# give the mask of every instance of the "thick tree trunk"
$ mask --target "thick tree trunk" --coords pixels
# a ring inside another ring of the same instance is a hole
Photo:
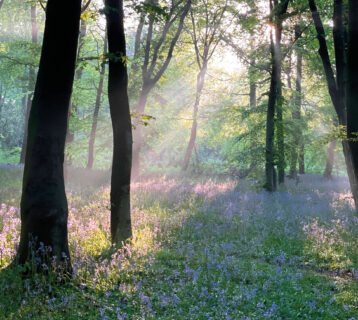
[[[351,157],[351,166],[350,170],[351,180],[351,188],[357,211],[358,209],[358,135],[358,62],[357,58],[358,54],[358,45],[357,41],[358,37],[358,2],[355,0],[349,0],[349,26],[348,37],[347,72],[347,87],[346,91],[347,95],[347,129],[348,147]]]
[[[48,0],[47,5],[45,30],[39,69],[29,120],[27,149],[25,163],[21,204],[21,236],[17,259],[20,264],[27,262],[36,263],[33,267],[37,269],[44,263],[50,263],[50,257],[56,258],[56,264],[70,273],[70,261],[68,245],[67,226],[68,211],[64,183],[63,170],[64,152],[67,123],[67,116],[70,100],[74,76],[81,6],[81,0]],[[46,255],[41,253],[43,246],[52,248]],[[41,256],[39,261],[33,259],[33,254]],[[62,21],[66,16],[66,23]]]
[[[327,179],[332,179],[332,173],[334,164],[335,152],[336,144],[336,140],[333,140],[328,144],[326,158],[326,164],[324,173],[324,177]]]
[[[27,141],[28,123],[29,117],[32,101],[33,95],[32,93],[28,93],[26,97],[26,105],[24,105],[26,111],[24,113],[25,118],[24,121],[24,131],[22,147],[20,157],[20,162],[22,165],[25,161],[25,157],[27,146]],[[36,45],[38,41],[38,30],[36,18],[37,17],[36,8],[36,3],[32,4],[30,9],[31,19],[32,42],[32,44]],[[27,91],[29,92],[33,92],[35,84],[35,69],[32,65],[29,68],[29,79]]]
[[[319,51],[326,77],[329,93],[336,112],[338,117],[339,124],[347,127],[348,138],[356,120],[355,115],[347,115],[355,108],[351,108],[355,103],[352,99],[354,95],[351,88],[355,85],[357,78],[357,74],[354,68],[355,64],[356,44],[353,40],[349,41],[347,58],[349,67],[345,67],[346,62],[344,48],[345,48],[343,15],[343,4],[342,0],[334,0],[334,33],[333,31],[336,62],[336,69],[337,80],[336,80],[330,59],[326,40],[325,31],[316,4],[314,0],[309,0],[309,4],[317,34],[317,38],[320,46]],[[342,141],[343,151],[352,193],[357,209],[358,201],[358,179],[356,175],[351,142],[347,141]],[[349,29],[349,39],[356,39],[357,35],[353,37],[354,29],[353,25],[357,23],[356,15],[357,3],[354,1],[350,1],[350,7],[349,12],[350,16]],[[349,117],[353,124],[350,129],[346,118]],[[344,82],[346,70],[348,79],[347,83]],[[350,107],[347,106],[351,103]]]
[[[108,92],[113,131],[113,156],[111,186],[111,231],[112,243],[116,246],[120,246],[128,239],[132,236],[130,201],[130,188],[132,157],[132,128],[128,96],[128,84],[127,67],[125,59],[126,55],[126,45],[124,27],[123,0],[105,0],[109,57],[112,57],[109,61]]]
[[[93,168],[94,158],[94,147],[97,128],[98,119],[99,111],[101,105],[101,101],[103,92],[104,79],[105,71],[105,62],[103,61],[101,65],[99,83],[97,89],[95,106],[94,110],[91,130],[90,134],[89,143],[88,154],[87,169],[91,169]],[[105,40],[104,43],[104,48],[103,53],[105,57],[107,53],[107,40]]]

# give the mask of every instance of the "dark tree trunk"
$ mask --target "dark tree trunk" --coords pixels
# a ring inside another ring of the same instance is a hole
[[[127,89],[128,85],[128,81],[126,59],[126,45],[124,27],[123,0],[105,0],[105,7],[107,23],[107,31],[109,55],[109,63],[108,92],[113,131],[113,156],[111,186],[111,231],[112,243],[116,246],[120,246],[128,239],[132,236],[130,202],[130,188],[132,157],[132,127]]]
[[[0,9],[1,9],[3,5],[5,0],[0,0]]]
[[[270,0],[270,5],[271,21],[274,25],[275,37],[275,42],[271,32],[271,42],[270,46],[272,66],[271,75],[271,80],[267,112],[266,127],[266,136],[265,169],[266,179],[265,188],[269,191],[274,191],[275,187],[274,178],[275,174],[274,165],[274,147],[275,125],[274,116],[275,118],[275,111],[277,115],[277,125],[278,177],[278,183],[284,183],[285,169],[284,146],[283,108],[282,85],[281,78],[282,62],[281,43],[283,16],[287,11],[289,0],[283,0],[279,2],[276,0]]]
[[[275,191],[275,185],[274,181],[275,177],[274,148],[274,143],[275,121],[274,122],[275,114],[275,109],[277,90],[277,72],[278,72],[275,60],[275,51],[274,47],[273,36],[271,32],[271,52],[272,64],[271,79],[269,97],[267,112],[266,125],[266,136],[265,165],[266,181],[265,188],[269,191]]]
[[[344,26],[343,0],[334,0],[334,41],[336,64],[336,69],[337,80],[336,80],[330,59],[326,40],[325,31],[316,4],[314,0],[309,0],[309,4],[317,34],[317,38],[320,46],[319,51],[327,81],[328,89],[332,102],[338,117],[339,124],[343,126],[347,126],[348,137],[350,135],[347,122],[348,104],[351,98],[348,97],[352,78],[356,80],[354,73],[354,55],[352,55],[355,47],[354,40],[350,42],[347,58],[352,60],[346,69],[345,55]],[[354,168],[354,152],[351,152],[351,146],[348,140],[342,142],[343,151],[352,193],[357,209],[358,199],[358,192],[357,177]],[[356,18],[351,16],[352,10],[350,9],[350,25],[356,23]],[[348,82],[345,85],[345,75],[347,69]],[[350,2],[350,8],[354,9],[356,5]],[[349,33],[352,37],[352,27]]]
[[[275,34],[275,42],[273,38],[273,34],[271,34],[271,56],[272,62],[271,81],[266,123],[267,127],[266,136],[266,184],[265,186],[268,191],[274,191],[276,188],[274,179],[276,178],[274,158],[274,147],[275,125],[274,117],[276,112],[277,118],[277,131],[276,135],[277,139],[277,154],[278,182],[279,184],[284,183],[285,173],[285,161],[284,138],[283,109],[282,83],[281,79],[282,65],[281,38],[282,38],[282,27],[284,15],[287,11],[289,0],[284,0],[280,1],[276,0],[270,0],[271,23],[275,26],[274,30]]]
[[[299,174],[305,174],[305,157],[304,148],[304,144],[303,142],[300,146],[299,154],[298,158],[299,166]]]
[[[281,81],[282,65],[282,57],[281,44],[283,25],[283,16],[287,11],[289,0],[283,0],[279,2],[278,0],[274,0],[275,6],[276,15],[275,20],[275,29],[276,37],[275,48],[275,54],[274,58],[276,61],[277,75],[276,73],[277,79],[276,107],[277,117],[277,155],[278,183],[280,184],[284,183],[285,177],[285,158],[284,135],[283,110],[282,79]]]
[[[358,136],[358,58],[358,45],[357,41],[358,37],[358,2],[355,0],[349,0],[349,16],[348,47],[347,62],[348,66],[347,71],[347,113],[347,129],[348,143],[351,154],[352,170],[351,174],[352,176],[351,187],[357,211],[358,199],[358,144],[357,140]]]
[[[20,157],[20,162],[22,165],[25,161],[25,157],[27,145],[27,141],[28,123],[29,117],[32,101],[33,93],[28,93],[26,97],[26,104],[24,105],[25,109],[24,116],[25,116],[24,125],[24,133],[22,147]],[[36,45],[38,41],[38,30],[36,18],[37,17],[36,10],[36,4],[32,4],[30,9],[31,19],[32,42],[32,44]],[[27,91],[29,92],[33,92],[35,84],[35,69],[32,65],[29,68],[29,79]]]
[[[74,76],[81,7],[81,0],[48,0],[47,5],[45,30],[39,69],[29,120],[28,131],[28,139],[23,180],[23,186],[21,202],[21,238],[17,257],[19,263],[23,264],[28,261],[32,262],[32,253],[37,251],[42,245],[52,247],[49,255],[56,258],[56,263],[70,272],[70,261],[68,245],[67,224],[68,210],[64,184],[63,170],[64,152],[67,123],[67,116],[70,100]],[[62,20],[66,16],[66,23]],[[39,263],[49,262],[43,260]]]
[[[326,158],[326,164],[324,173],[324,177],[327,179],[332,179],[332,173],[334,164],[335,152],[336,144],[336,140],[333,140],[328,144]]]
[[[94,158],[94,147],[97,128],[97,126],[99,111],[101,105],[101,101],[103,92],[104,79],[105,71],[105,61],[103,61],[101,65],[100,74],[99,85],[98,83],[96,98],[95,106],[93,116],[91,131],[89,141],[88,158],[87,165],[87,169],[91,169],[93,168]],[[105,57],[107,53],[107,40],[105,40],[104,43],[104,49],[103,51]]]

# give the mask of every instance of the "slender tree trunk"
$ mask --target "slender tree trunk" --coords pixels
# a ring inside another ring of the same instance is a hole
[[[338,141],[334,140],[328,144],[326,158],[326,164],[324,173],[324,177],[327,179],[332,179],[332,174],[334,163],[335,154],[336,142]]]
[[[254,57],[253,56],[250,60],[249,77],[249,105],[251,110],[255,109],[257,105],[257,87],[254,69],[256,62]],[[249,166],[246,176],[255,168],[256,164],[256,159],[254,154],[252,154],[251,157]],[[252,135],[249,136],[250,140],[250,144],[253,149],[255,146],[255,140]]]
[[[269,191],[275,191],[274,174],[275,176],[274,159],[274,142],[275,122],[274,120],[275,116],[275,109],[277,90],[277,71],[277,65],[275,61],[275,51],[274,47],[272,31],[271,32],[271,52],[272,64],[271,79],[269,97],[267,112],[266,125],[266,143],[265,158],[266,162],[265,165],[266,181],[265,188]]]
[[[85,20],[80,20],[80,29],[78,39],[77,57],[76,60],[78,63],[80,55],[84,45],[84,40],[87,33],[87,24]],[[65,155],[64,172],[65,181],[67,181],[68,172],[68,168],[71,164],[71,155],[66,147],[65,151]],[[77,111],[77,107],[75,103],[71,100],[70,106],[68,110],[68,124],[70,124],[70,120]],[[66,146],[73,142],[75,134],[71,127],[69,125],[66,135]],[[82,77],[84,67],[80,64],[75,71],[75,81],[79,81]]]
[[[285,158],[284,135],[283,110],[283,106],[282,83],[281,79],[282,67],[282,54],[281,49],[282,27],[282,18],[279,14],[277,24],[275,30],[276,34],[275,51],[275,56],[277,72],[277,87],[276,100],[277,124],[277,155],[278,183],[280,184],[284,183],[285,177]]]
[[[290,172],[290,176],[293,180],[297,178],[297,165],[299,162],[299,153],[303,146],[303,141],[301,125],[300,123],[301,119],[302,90],[302,70],[303,58],[302,53],[300,48],[296,48],[296,73],[295,90],[293,102],[294,111],[292,113],[292,119],[294,120],[295,128],[293,135],[294,135],[291,157]],[[295,41],[297,42],[301,34],[301,28],[300,24],[295,26]]]
[[[27,141],[28,123],[29,117],[32,101],[33,93],[28,93],[26,99],[26,103],[24,106],[26,111],[24,113],[25,117],[24,124],[24,133],[22,147],[20,157],[20,162],[22,165],[25,161],[25,157],[27,146]],[[37,18],[36,7],[36,3],[32,4],[30,9],[31,19],[32,42],[33,45],[36,45],[38,41],[38,28],[36,18]],[[32,65],[29,68],[29,79],[27,91],[29,92],[33,92],[35,84],[35,69]]]
[[[189,165],[193,150],[195,146],[195,141],[196,141],[198,122],[197,123],[200,101],[205,82],[205,78],[207,70],[207,61],[203,61],[202,67],[197,76],[197,80],[196,93],[195,102],[193,108],[193,121],[192,125],[190,138],[187,147],[182,165],[182,170],[185,171],[187,170]]]
[[[73,83],[81,8],[81,0],[48,0],[47,5],[45,29],[39,69],[29,120],[28,131],[28,139],[23,180],[23,186],[21,202],[21,235],[17,259],[20,264],[27,262],[34,263],[40,263],[32,267],[38,269],[44,263],[50,263],[50,258],[54,256],[57,264],[69,272],[71,271],[68,245],[67,226],[68,210],[64,184],[63,170],[64,152],[67,123],[67,117]],[[37,253],[41,254],[41,246],[51,247],[51,252],[47,252],[47,256],[40,256],[39,262],[33,260],[32,255]],[[66,16],[66,23],[62,21]]]
[[[104,79],[105,71],[105,62],[103,61],[101,65],[99,82],[97,90],[95,106],[94,110],[91,130],[89,142],[88,154],[87,169],[91,169],[93,168],[94,158],[94,147],[97,128],[98,117],[99,111],[101,105],[101,101],[103,92]],[[105,40],[104,43],[104,56],[106,56],[107,52],[107,40]]]
[[[351,173],[352,177],[351,182],[351,188],[357,211],[358,201],[358,144],[357,140],[358,136],[358,63],[357,59],[358,53],[358,45],[357,41],[358,37],[358,2],[355,0],[349,0],[349,19],[348,42],[347,65],[348,63],[347,72],[347,104],[347,132],[348,144],[347,148],[351,155]]]
[[[143,130],[140,119],[143,114],[148,99],[149,93],[152,88],[144,83],[136,110],[136,117],[134,120],[134,125],[135,127],[133,133],[133,147],[132,170],[132,179],[137,180],[140,174],[140,152],[142,148],[143,142]]]
[[[0,9],[1,9],[3,5],[5,0],[0,0]]]
[[[303,142],[300,146],[298,161],[299,165],[299,174],[305,174],[305,155],[304,148],[304,144]]]
[[[266,148],[265,157],[266,161],[265,168],[266,179],[265,188],[269,191],[275,191],[274,180],[275,173],[274,162],[274,147],[275,125],[274,116],[275,118],[275,111],[277,115],[277,134],[278,168],[278,183],[284,183],[285,169],[284,146],[283,108],[282,85],[281,79],[282,61],[281,44],[283,16],[287,11],[289,0],[283,0],[279,2],[276,0],[270,0],[270,12],[272,16],[271,21],[275,26],[275,41],[273,37],[273,31],[271,31],[271,42],[270,46],[272,65],[270,90],[267,113],[266,126]]]
[[[113,156],[111,186],[111,231],[112,243],[116,246],[120,246],[128,239],[132,236],[130,201],[130,189],[132,154],[132,128],[128,96],[128,84],[127,67],[125,59],[126,55],[126,45],[124,27],[123,0],[105,0],[107,27],[108,46],[110,59],[109,64],[108,89],[109,101],[113,132]]]
[[[186,0],[184,7],[181,10],[181,14],[175,14],[175,19],[178,23],[174,35],[170,41],[169,47],[166,53],[166,57],[162,63],[158,63],[158,58],[161,53],[162,44],[167,37],[171,24],[169,19],[166,23],[156,45],[153,45],[153,36],[155,17],[153,14],[149,20],[148,29],[144,53],[144,61],[142,67],[142,79],[143,81],[142,88],[138,104],[136,108],[137,117],[134,121],[135,129],[133,135],[134,140],[133,151],[132,174],[132,179],[135,180],[138,178],[140,171],[140,153],[143,143],[143,137],[140,119],[144,112],[149,94],[166,70],[169,65],[172,58],[174,49],[184,26],[184,21],[190,9],[192,1],[190,0]],[[159,3],[155,0],[151,2],[154,4]]]

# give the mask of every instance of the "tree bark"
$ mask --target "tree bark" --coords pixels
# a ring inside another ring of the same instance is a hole
[[[117,247],[132,236],[130,201],[130,189],[132,154],[132,128],[128,96],[128,81],[126,59],[126,44],[124,28],[123,0],[105,0],[105,5],[107,24],[107,31],[109,58],[108,94],[113,131],[113,155],[111,185],[111,231],[112,243]]]
[[[358,37],[358,2],[355,0],[349,0],[349,19],[347,65],[347,87],[346,91],[347,95],[347,134],[349,151],[351,155],[352,167],[351,175],[352,175],[351,187],[357,211],[358,199],[358,143],[357,141],[358,135],[358,63],[357,59],[358,53],[358,45],[357,41]]]
[[[81,6],[81,0],[48,0],[47,5],[45,29],[39,69],[29,120],[27,149],[25,163],[21,204],[21,232],[20,243],[17,258],[20,264],[27,262],[36,264],[31,266],[37,269],[44,263],[50,263],[50,257],[55,259],[57,265],[62,267],[67,272],[71,272],[68,244],[67,226],[68,210],[64,184],[63,170],[64,152],[67,123],[67,116],[70,100],[74,76]],[[46,255],[41,255],[43,246],[52,248]],[[32,257],[35,253],[40,255],[38,264]],[[66,16],[66,23],[62,21]]]
[[[349,96],[352,92],[348,93],[355,80],[354,69],[354,56],[351,52],[355,52],[355,45],[353,40],[349,41],[348,46],[348,52],[344,52],[345,44],[344,38],[343,5],[342,0],[335,0],[334,5],[334,42],[336,62],[336,68],[337,80],[336,80],[330,59],[324,29],[316,4],[314,0],[309,0],[309,4],[317,34],[317,38],[319,42],[319,51],[327,81],[328,89],[332,102],[338,117],[339,124],[342,126],[347,126],[347,130],[348,138],[350,135],[349,131],[353,128],[348,129],[349,126],[347,122],[348,110],[348,104],[351,99]],[[351,149],[353,147],[349,141],[342,141],[343,152],[347,169],[347,172],[355,205],[357,211],[358,199],[358,182],[354,167],[355,166],[354,153]],[[349,39],[352,39],[353,27],[356,17],[350,15],[355,11],[356,4],[350,3],[349,13],[350,17],[349,26]],[[349,63],[346,69],[345,55]],[[348,80],[346,84],[344,80],[346,72]],[[351,116],[351,121],[356,121],[353,116]],[[353,82],[351,83],[352,78]]]
[[[275,124],[275,111],[277,114],[277,133],[278,155],[278,182],[283,184],[285,172],[284,145],[284,133],[282,107],[283,103],[281,75],[282,63],[281,43],[282,31],[283,16],[287,11],[289,0],[284,0],[279,3],[275,0],[274,1],[270,0],[271,23],[275,26],[275,42],[273,38],[273,33],[271,30],[271,42],[270,47],[272,64],[270,88],[266,122],[266,134],[265,171],[266,179],[265,188],[269,191],[275,191],[274,175],[275,177],[274,148]]]
[[[105,61],[103,61],[101,65],[99,83],[97,89],[95,106],[94,110],[91,130],[89,142],[88,154],[87,169],[91,169],[93,168],[94,158],[94,147],[97,128],[99,110],[101,105],[101,101],[103,92],[104,79],[105,71]],[[107,40],[105,40],[104,43],[104,48],[103,52],[104,58],[107,54]]]
[[[267,112],[266,123],[266,135],[265,164],[265,170],[266,180],[265,187],[269,192],[275,191],[275,187],[274,178],[275,174],[274,153],[274,145],[275,123],[274,119],[275,117],[275,109],[277,90],[277,84],[278,72],[277,65],[275,61],[275,51],[272,30],[271,33],[271,44],[270,44],[272,64],[271,76],[269,96]]]

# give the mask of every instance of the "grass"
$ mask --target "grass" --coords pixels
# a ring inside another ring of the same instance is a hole
[[[317,176],[306,176],[298,186],[290,182],[277,193],[271,194],[258,190],[248,181],[235,182],[230,180],[170,178],[153,178],[133,185],[133,210],[134,236],[132,242],[118,252],[109,253],[109,229],[108,190],[106,186],[79,191],[76,183],[69,184],[70,219],[69,224],[70,245],[75,273],[75,279],[59,287],[55,279],[38,276],[22,281],[17,271],[3,269],[0,274],[0,319],[253,319],[358,319],[358,219],[353,213],[345,180],[337,178],[328,182]],[[2,206],[0,217],[1,266],[5,267],[12,258],[18,238],[19,222],[16,211],[20,184],[19,173],[0,172],[0,176],[7,177],[0,191]],[[11,193],[5,189],[12,184]]]

